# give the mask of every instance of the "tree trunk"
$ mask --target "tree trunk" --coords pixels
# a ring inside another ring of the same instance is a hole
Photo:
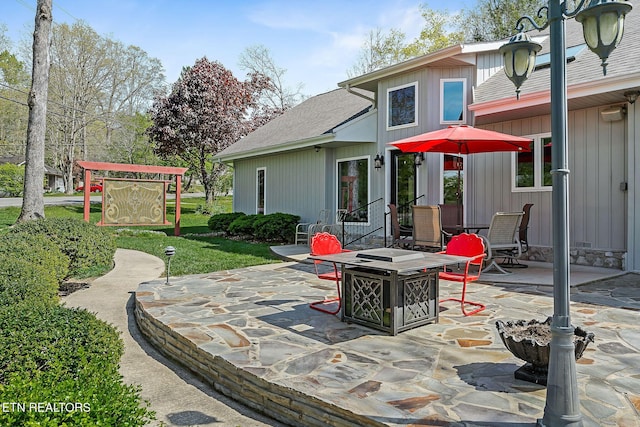
[[[35,21],[33,48],[32,86],[28,98],[29,112],[27,135],[26,161],[22,210],[17,222],[26,221],[44,217],[44,206],[43,183],[45,172],[44,162],[45,146],[46,118],[50,58],[49,57],[49,41],[51,33],[52,19],[52,0],[38,0]]]

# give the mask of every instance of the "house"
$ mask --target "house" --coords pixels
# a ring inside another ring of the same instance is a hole
[[[488,223],[496,211],[520,211],[525,203],[533,203],[528,234],[531,260],[552,260],[550,161],[551,131],[548,31],[530,33],[544,48],[538,53],[537,68],[521,88],[520,99],[516,99],[515,88],[504,73],[498,48],[507,41],[457,45],[338,83],[341,89],[309,99],[220,153],[217,158],[234,166],[234,210],[248,213],[281,211],[300,215],[305,221],[313,221],[320,209],[359,211],[346,224],[359,224],[383,235],[386,205],[439,204],[458,210],[465,223]],[[640,169],[640,130],[635,129],[640,115],[634,95],[640,94],[640,72],[632,59],[640,55],[640,11],[635,10],[627,15],[623,40],[610,56],[605,77],[598,57],[585,46],[581,25],[573,19],[566,20],[569,167],[570,171],[569,215],[571,262],[630,270],[640,270]],[[459,123],[532,138],[532,153],[493,153],[453,156],[438,153],[402,154],[387,143]]]
[[[45,191],[51,192],[52,191],[60,192],[64,192],[64,184],[61,171],[55,168],[45,164],[45,179],[43,184]],[[0,164],[9,163],[15,164],[22,167],[26,162],[24,156],[5,156],[0,158]]]

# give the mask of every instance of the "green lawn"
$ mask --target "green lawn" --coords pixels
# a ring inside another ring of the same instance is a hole
[[[174,236],[175,203],[171,199],[167,203],[167,220],[173,223],[168,226],[129,227],[125,229],[114,227],[110,229],[117,234],[117,247],[138,250],[160,257],[164,259],[164,247],[175,246],[176,253],[171,262],[171,275],[197,274],[269,263],[278,262],[277,258],[270,253],[269,244],[231,240],[221,237],[208,236],[209,230],[206,224],[211,215],[200,213],[205,203],[203,198],[183,198],[181,204],[181,236]],[[83,217],[83,206],[46,206],[45,217]],[[20,207],[0,208],[0,232],[14,224],[20,213]],[[219,197],[211,209],[214,213],[231,212],[231,197]],[[90,211],[90,223],[97,223],[101,218],[100,204],[92,204]]]

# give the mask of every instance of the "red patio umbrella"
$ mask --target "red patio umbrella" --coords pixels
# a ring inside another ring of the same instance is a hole
[[[510,151],[529,152],[532,139],[502,133],[494,131],[476,128],[466,125],[456,125],[388,143],[404,152],[414,153],[423,152],[437,152],[449,154],[467,154]],[[458,169],[457,191],[458,195],[458,224],[461,224],[460,197],[460,169]]]
[[[531,139],[473,127],[466,125],[458,125],[414,136],[389,143],[404,152],[438,152],[452,154],[468,154],[507,151],[530,151],[529,145],[532,141]]]

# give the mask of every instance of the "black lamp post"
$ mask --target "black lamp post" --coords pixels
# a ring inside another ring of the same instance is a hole
[[[546,6],[537,11],[540,18],[546,11],[546,21],[543,26],[537,25],[533,19],[527,16],[520,18],[515,28],[522,33],[525,20],[538,30],[550,28],[552,160],[552,200],[554,311],[551,327],[550,357],[547,384],[546,404],[543,418],[538,421],[538,426],[583,426],[578,393],[573,338],[574,329],[570,319],[569,276],[568,177],[569,173],[568,162],[565,20],[574,17],[582,24],[586,43],[602,60],[603,73],[606,74],[606,59],[622,38],[624,17],[633,7],[628,3],[611,0],[593,0],[585,7],[586,0],[581,0],[574,11],[568,11],[566,1],[549,0]],[[523,34],[518,34],[499,49],[505,59],[505,73],[516,86],[519,95],[519,88],[533,70],[536,56],[541,47]]]

